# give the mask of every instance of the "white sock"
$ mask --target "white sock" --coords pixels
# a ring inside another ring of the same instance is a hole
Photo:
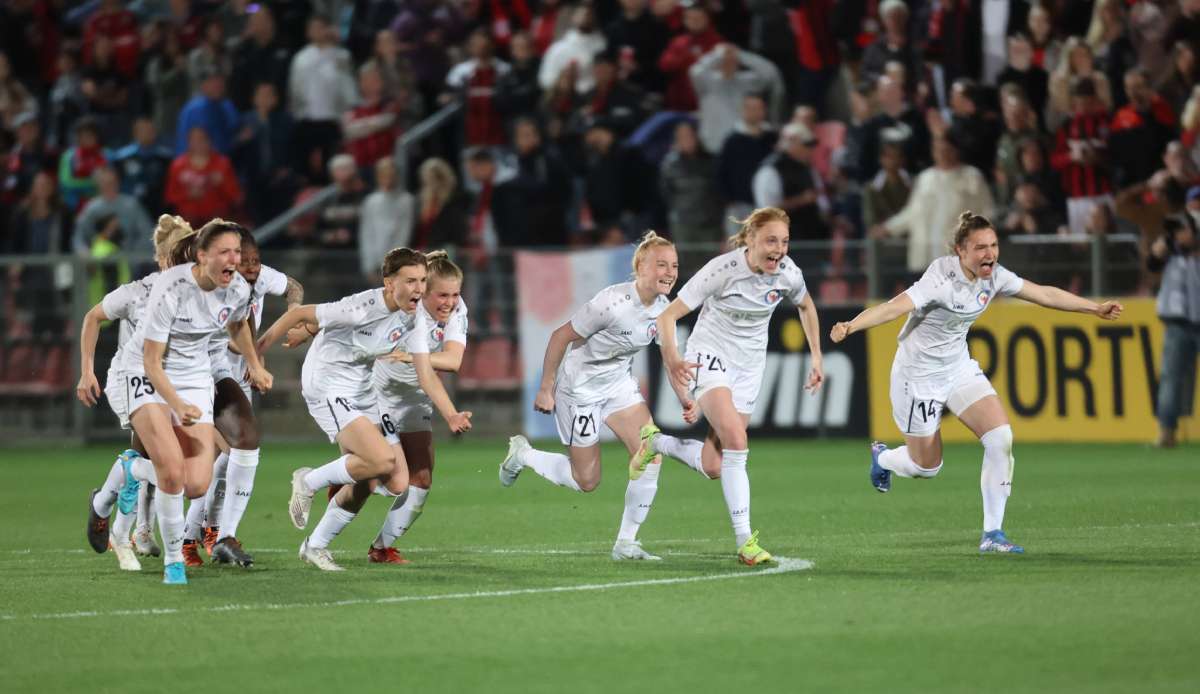
[[[403,497],[403,494],[399,495],[393,493],[387,488],[385,484],[381,483],[376,485],[373,491],[373,494],[385,497],[392,498]],[[405,494],[407,494],[406,490]]]
[[[406,533],[422,514],[425,501],[429,493],[428,489],[413,486],[409,486],[407,493],[396,499],[386,516],[380,531],[372,546],[381,549],[391,546],[394,541]]]
[[[139,492],[137,506],[137,529],[139,533],[143,532],[152,536],[156,513],[154,499],[156,495],[156,487],[146,482],[140,482],[139,487]]]
[[[746,467],[749,450],[726,450],[722,453],[721,484],[735,537],[736,542],[739,547],[751,537],[750,511],[750,486]]]
[[[169,494],[160,489],[155,493],[155,506],[157,510],[160,532],[163,542],[164,564],[168,564],[183,561],[181,549],[183,537],[184,520],[183,505],[183,493]]]
[[[114,542],[127,547],[131,541],[131,531],[136,518],[136,513],[124,514],[118,509],[115,517],[111,526],[110,534]]]
[[[226,488],[226,480],[229,458],[228,452],[221,452],[213,463],[213,481],[206,494],[205,503],[210,526],[219,522],[223,511]]]
[[[200,540],[202,535],[202,531],[206,523],[206,510],[204,496],[196,499],[191,500],[187,510],[183,535],[185,540]]]
[[[138,457],[133,462],[131,466],[131,473],[134,478],[144,482],[149,482],[157,487],[158,484],[155,470],[151,460],[143,457]]]
[[[541,476],[555,484],[578,492],[582,491],[573,476],[569,458],[562,454],[546,452],[531,448],[522,455],[521,462]]]
[[[664,454],[682,462],[708,479],[708,475],[703,470],[702,459],[703,441],[688,439],[681,439],[664,434],[658,434],[654,442],[656,450]]]
[[[1013,477],[1014,459],[1011,452],[1013,439],[1011,425],[1003,425],[984,434],[981,438],[984,448],[980,485],[982,494],[984,515],[983,527],[984,533],[1001,529],[1007,500],[1011,492],[1011,486]]]
[[[933,478],[939,473],[942,466],[941,460],[936,468],[923,468],[910,458],[906,446],[902,446],[894,449],[887,449],[877,457],[881,467],[891,471],[900,477],[911,478]]]
[[[124,486],[125,476],[124,469],[118,459],[112,466],[100,490],[93,498],[93,510],[102,518],[107,518],[111,515],[113,507],[117,499],[119,491]]]
[[[636,540],[639,527],[645,520],[652,506],[658,487],[659,474],[662,467],[660,463],[648,464],[640,479],[629,481],[625,496],[624,510],[617,540]]]
[[[356,482],[348,471],[347,466],[349,455],[347,454],[311,471],[303,478],[307,487],[314,492],[335,484],[347,485]]]
[[[244,514],[251,496],[260,453],[259,449],[249,450],[231,449],[227,474],[225,502],[219,521],[219,539],[236,535],[239,524]]]
[[[308,546],[314,548],[327,548],[334,538],[355,518],[356,514],[345,510],[338,506],[335,501],[331,500],[328,505],[325,513],[308,539]]]

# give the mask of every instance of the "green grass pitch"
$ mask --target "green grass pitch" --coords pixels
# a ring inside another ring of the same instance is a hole
[[[330,446],[268,445],[264,451],[254,497],[240,533],[259,563],[250,571],[211,566],[190,570],[187,588],[161,586],[161,563],[146,558],[140,575],[117,571],[115,557],[92,554],[84,539],[87,491],[100,482],[116,448],[0,450],[0,656],[4,692],[205,691],[615,692],[620,691],[1200,692],[1200,448],[1152,451],[1140,446],[1031,445],[1018,442],[1016,476],[1005,529],[1029,551],[1025,556],[979,556],[979,446],[948,447],[944,471],[935,481],[896,480],[891,494],[879,495],[867,483],[867,442],[754,442],[750,464],[753,522],[763,545],[778,556],[811,560],[811,570],[766,573],[737,565],[719,486],[668,460],[642,539],[647,549],[666,554],[660,563],[613,563],[607,556],[620,519],[625,482],[624,455],[609,447],[604,484],[588,496],[553,487],[528,470],[511,490],[499,487],[495,470],[504,444],[473,441],[441,444],[434,490],[420,522],[398,545],[414,563],[405,567],[367,565],[364,555],[386,508],[375,498],[333,547],[348,572],[324,574],[295,558],[303,534],[290,526],[285,509],[291,469],[333,456]]]

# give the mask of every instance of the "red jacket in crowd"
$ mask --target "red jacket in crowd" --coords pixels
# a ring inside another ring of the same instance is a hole
[[[668,45],[659,60],[659,68],[670,79],[665,94],[665,105],[668,110],[695,111],[698,107],[698,101],[689,76],[689,69],[700,57],[725,40],[711,27],[700,34],[685,33],[674,38]]]
[[[92,60],[93,48],[96,37],[102,35],[111,39],[113,43],[115,64],[118,70],[127,78],[133,78],[137,75],[140,52],[140,38],[138,21],[132,12],[124,9],[109,11],[101,7],[86,22],[84,31],[82,53],[85,64],[90,65]]]
[[[232,218],[242,201],[242,193],[233,168],[228,158],[214,151],[203,162],[195,162],[186,152],[173,161],[168,172],[164,200],[196,228],[215,217]]]

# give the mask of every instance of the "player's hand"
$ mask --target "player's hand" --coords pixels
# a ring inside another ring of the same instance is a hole
[[[1100,304],[1095,312],[1098,317],[1105,320],[1115,320],[1120,317],[1123,311],[1123,307],[1121,303],[1116,301],[1107,301]]]
[[[555,400],[552,392],[547,389],[540,389],[535,397],[534,406],[535,411],[546,414],[552,413],[555,405]]]
[[[379,359],[394,363],[405,363],[412,364],[412,358],[409,353],[398,350],[396,350],[380,357]]]
[[[197,422],[202,416],[201,410],[196,406],[190,403],[182,402],[178,406],[172,407],[173,411],[180,421],[183,426],[190,426]]]
[[[94,406],[97,403],[100,396],[100,389],[96,378],[93,372],[89,371],[82,374],[76,389],[77,398],[88,407]]]
[[[831,340],[835,343],[841,343],[850,333],[850,322],[836,322],[831,330],[830,335]]]
[[[302,323],[288,330],[284,344],[284,348],[292,349],[301,345],[309,341],[314,335],[309,331],[306,323]]]
[[[698,421],[701,413],[698,405],[695,400],[688,400],[688,401],[681,403],[683,410],[683,419],[689,425],[694,424]]]
[[[818,392],[824,381],[822,365],[819,361],[814,361],[813,365],[810,371],[808,379],[804,387],[804,389],[814,395]]]
[[[467,410],[463,412],[458,412],[451,416],[447,421],[449,427],[453,433],[461,433],[471,429],[471,424],[470,419],[473,413]]]
[[[689,383],[694,380],[695,376],[693,372],[701,367],[699,363],[688,362],[682,359],[672,359],[667,364],[668,374],[673,384],[681,390],[687,390]]]
[[[252,388],[266,394],[273,386],[273,375],[264,368],[256,368],[251,367],[249,371],[249,378]]]

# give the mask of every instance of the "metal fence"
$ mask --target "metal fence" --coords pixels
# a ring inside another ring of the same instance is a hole
[[[92,260],[71,256],[0,256],[0,427],[0,440],[59,438],[77,441],[123,437],[105,403],[88,410],[73,395],[79,376],[79,324],[85,313],[119,282],[154,270],[148,258]],[[469,269],[463,293],[472,314],[470,344],[461,374],[446,379],[460,406],[474,411],[476,430],[485,434],[508,432],[520,421],[520,361],[516,355],[517,324],[512,252],[497,254],[486,269]],[[1004,241],[1001,260],[1005,266],[1034,281],[1066,287],[1090,295],[1129,295],[1145,284],[1139,266],[1136,235],[1115,235],[1094,238],[1020,237]],[[801,267],[819,307],[852,304],[893,296],[914,279],[906,268],[904,242],[869,240],[792,243],[790,254]],[[264,251],[264,262],[302,281],[308,303],[329,301],[366,288],[355,252],[299,251]],[[268,356],[267,363],[277,387],[258,404],[262,429],[271,439],[318,437],[305,412],[298,382],[304,351],[276,348]],[[717,245],[680,247],[681,283],[721,249]],[[100,383],[117,346],[117,330],[103,329],[98,343],[95,362]],[[283,301],[267,299],[264,326],[281,314]]]

